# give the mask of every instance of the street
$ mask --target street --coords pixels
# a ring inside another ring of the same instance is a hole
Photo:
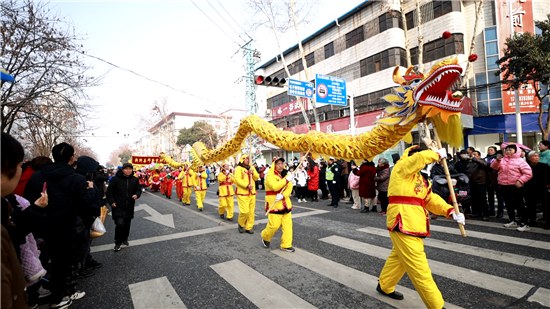
[[[391,250],[392,244],[385,226],[385,217],[377,213],[360,213],[341,200],[338,208],[328,207],[329,201],[298,203],[293,197],[293,242],[296,252],[290,253],[279,250],[281,231],[276,232],[269,249],[262,248],[260,234],[267,224],[264,208],[265,191],[259,191],[257,197],[255,234],[239,233],[237,229],[238,206],[235,198],[235,217],[233,222],[220,219],[217,208],[216,184],[209,187],[203,213],[197,210],[193,193],[191,206],[185,206],[176,199],[175,191],[171,200],[147,190],[138,201],[129,239],[130,246],[114,253],[114,224],[109,214],[104,222],[108,233],[92,242],[93,257],[104,264],[94,276],[80,280],[77,288],[86,292],[85,298],[73,302],[72,308],[336,308],[425,308],[406,274],[395,289],[406,296],[402,301],[393,300],[376,292],[377,279]],[[462,238],[455,222],[442,217],[432,220],[432,237],[425,238],[425,251],[435,280],[446,302],[445,308],[541,308],[550,306],[550,232],[536,227],[525,233],[501,227],[504,219],[493,219],[489,222],[468,220],[466,226],[468,237]]]

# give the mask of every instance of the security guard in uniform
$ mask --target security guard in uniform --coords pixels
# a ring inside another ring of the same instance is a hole
[[[339,166],[338,166],[334,157],[330,157],[328,162],[328,166],[326,170],[326,179],[332,198],[332,202],[327,206],[332,206],[336,209],[338,207],[339,197],[339,181],[341,172]]]

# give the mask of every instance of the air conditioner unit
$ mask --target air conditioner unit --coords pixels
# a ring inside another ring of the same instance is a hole
[[[266,116],[271,116],[272,110],[271,109],[267,109],[266,112]]]

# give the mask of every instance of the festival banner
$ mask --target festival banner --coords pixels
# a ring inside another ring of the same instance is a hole
[[[165,160],[162,159],[158,156],[132,156],[131,162],[132,164],[143,165],[147,165],[151,163],[155,163],[166,164]]]
[[[285,116],[292,115],[297,114],[295,113],[300,113],[301,111],[299,104],[297,100],[284,104],[278,107],[273,108],[272,111],[272,115],[273,119],[277,119]],[[298,98],[301,100],[305,110],[307,111],[308,109],[308,99],[304,98]]]
[[[512,20],[515,33],[534,32],[533,0],[510,0],[512,3]],[[499,57],[503,56],[502,51],[505,47],[506,39],[510,37],[510,25],[508,5],[508,1],[495,1],[497,17],[499,42]],[[532,82],[528,84],[524,84],[524,89],[519,89],[519,102],[521,112],[539,112],[539,101],[535,94]],[[507,89],[509,85],[503,84],[502,87],[503,92],[502,97],[503,109],[503,113],[515,113],[515,92]]]

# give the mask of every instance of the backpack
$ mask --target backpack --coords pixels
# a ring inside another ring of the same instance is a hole
[[[351,189],[359,189],[359,186],[360,176],[359,176],[352,172],[350,172],[348,178],[348,182],[350,190]]]

